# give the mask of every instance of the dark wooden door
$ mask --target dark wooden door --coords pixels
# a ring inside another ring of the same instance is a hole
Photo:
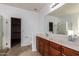
[[[11,21],[11,47],[15,46],[16,44],[20,44],[21,42],[21,19],[19,18],[13,18],[12,16]]]

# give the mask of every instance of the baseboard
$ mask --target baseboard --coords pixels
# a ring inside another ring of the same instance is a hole
[[[22,44],[21,47],[25,46],[32,45],[32,42],[28,42],[27,44]]]
[[[32,49],[32,51],[37,51],[37,49]]]

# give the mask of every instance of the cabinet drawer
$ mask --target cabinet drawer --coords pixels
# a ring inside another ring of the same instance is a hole
[[[66,47],[61,48],[63,49],[63,54],[67,56],[79,56],[79,52],[76,51]]]
[[[63,50],[62,49],[62,46],[56,43],[52,42],[50,42],[50,46],[53,48],[54,48],[59,51]]]

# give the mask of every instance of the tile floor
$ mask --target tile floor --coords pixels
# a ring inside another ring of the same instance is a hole
[[[36,51],[37,52],[33,52],[31,47],[33,47],[31,45],[23,47],[20,47],[17,45],[15,46],[9,50],[6,54],[6,56],[42,56]]]

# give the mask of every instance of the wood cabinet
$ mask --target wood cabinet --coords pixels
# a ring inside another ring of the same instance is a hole
[[[50,48],[50,54],[48,55],[53,56],[61,56],[61,52],[51,47]]]
[[[45,39],[44,40],[44,48],[43,46],[44,50],[44,56],[49,56],[49,41]]]
[[[35,37],[37,38],[36,43],[37,50],[38,50],[41,55],[48,56],[49,54],[49,41],[45,39],[39,37]]]
[[[62,54],[62,46],[56,43],[52,42],[50,42],[50,49],[49,47],[50,56],[61,56]]]
[[[79,52],[66,47],[62,47],[63,50],[61,51],[63,51],[62,54],[68,56],[79,56]]]
[[[44,52],[43,48],[44,50],[44,43],[43,39],[40,38],[39,43],[39,51],[41,55],[44,55],[43,50]]]
[[[79,56],[79,52],[69,48],[61,45],[54,42],[52,42],[43,38],[41,38],[37,36],[36,39],[36,44],[37,52],[38,50],[40,54],[44,56],[65,56],[63,55],[68,56]]]
[[[43,55],[44,53],[43,54],[44,44],[43,39],[39,37],[36,37],[37,41],[36,39],[36,47],[40,54]]]
[[[38,50],[41,55],[46,56],[61,56],[61,45],[57,44],[58,43],[51,42],[43,38],[37,37],[35,38],[37,38],[36,43],[37,50]]]
[[[36,37],[36,47],[38,52],[40,47],[39,44],[39,39],[40,41],[39,37]]]
[[[62,48],[62,46],[54,42],[50,42],[50,47],[51,47],[61,52]]]

